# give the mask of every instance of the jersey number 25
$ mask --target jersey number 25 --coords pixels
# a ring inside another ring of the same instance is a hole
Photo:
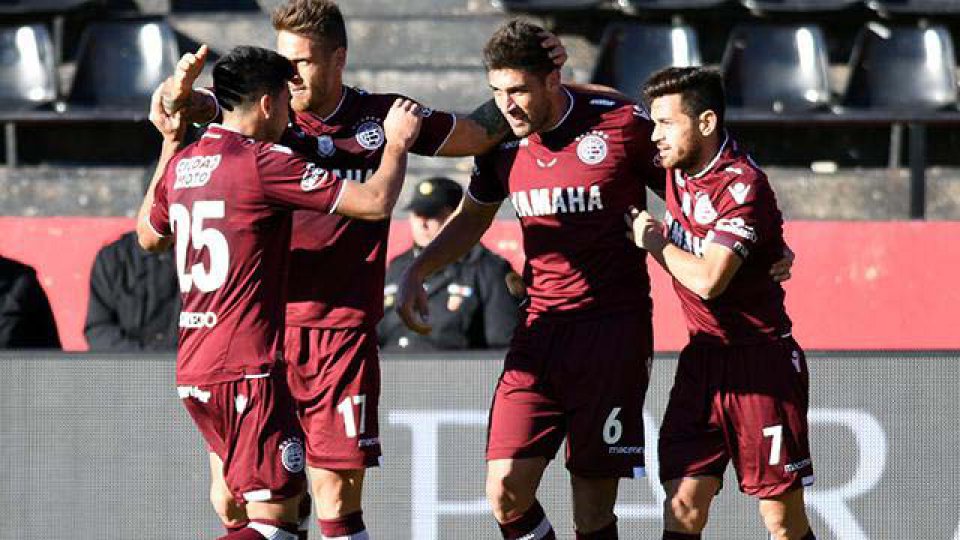
[[[228,273],[229,257],[229,248],[225,236],[214,227],[204,227],[204,220],[221,219],[225,216],[225,205],[222,201],[194,201],[192,209],[188,210],[183,204],[175,203],[170,205],[169,214],[172,228],[176,235],[176,266],[181,293],[188,293],[194,285],[202,292],[206,293],[216,290],[224,284]],[[205,269],[201,263],[195,263],[187,270],[186,263],[188,244],[195,250],[209,249],[210,269]]]

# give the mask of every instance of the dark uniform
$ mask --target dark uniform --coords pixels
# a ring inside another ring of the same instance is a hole
[[[378,326],[379,342],[383,349],[409,351],[505,348],[509,343],[520,314],[520,301],[508,291],[506,279],[511,274],[511,282],[521,282],[507,261],[478,244],[461,259],[429,277],[424,284],[428,297],[432,331],[428,336],[422,336],[408,329],[394,309],[399,280],[422,248],[415,246],[396,257],[387,267],[384,291],[384,317]],[[406,209],[416,216],[443,222],[457,208],[463,195],[463,188],[453,180],[443,177],[427,178],[418,184]]]
[[[400,278],[419,252],[419,248],[412,248],[398,256],[388,266],[384,291],[385,316],[378,326],[379,339],[382,349],[395,351],[461,349],[503,348],[508,345],[519,317],[519,302],[507,289],[505,277],[514,270],[507,261],[478,244],[465,257],[430,276],[425,282],[429,302],[430,320],[434,330],[424,337],[408,329],[393,308]]]
[[[0,257],[0,349],[39,348],[59,349],[61,345],[50,304],[33,268],[13,260]]]
[[[135,232],[130,232],[100,250],[97,255],[91,273],[89,302],[84,332],[91,351],[109,351],[176,350],[180,304],[179,291],[172,252],[152,254],[140,249]]]

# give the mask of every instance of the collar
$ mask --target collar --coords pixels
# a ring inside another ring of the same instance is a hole
[[[339,113],[342,107],[345,102],[347,95],[351,89],[345,85],[341,85],[341,97],[337,105],[333,111],[328,115],[324,117],[319,117],[322,122],[326,123],[335,116]]]
[[[724,152],[729,141],[729,134],[725,130],[723,143],[716,154],[708,164],[704,168],[694,175],[687,177],[693,179],[699,179],[715,167],[721,156]]]
[[[575,99],[573,95],[565,86],[561,87],[568,98],[568,106],[565,112],[561,117],[556,124],[549,129],[544,132],[548,133],[553,131],[560,127],[567,119],[570,115],[574,107]]]
[[[233,133],[242,137],[250,138],[250,136],[242,133],[231,127],[228,127],[222,124],[214,123],[207,126],[207,131],[203,135],[203,137],[211,137],[215,139],[219,139],[221,135],[214,133],[210,133],[210,130],[219,131],[225,131],[228,133]]]

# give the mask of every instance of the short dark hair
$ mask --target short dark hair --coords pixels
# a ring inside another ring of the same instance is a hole
[[[648,107],[654,99],[667,95],[680,94],[683,111],[692,118],[696,118],[707,110],[712,110],[717,115],[719,127],[723,125],[725,112],[725,96],[722,76],[718,71],[699,67],[669,67],[652,74],[644,85],[642,90],[644,101]]]
[[[540,34],[544,32],[543,28],[529,22],[519,19],[514,19],[501,26],[488,41],[483,50],[483,60],[487,71],[503,69],[516,69],[543,76],[557,69],[547,50],[542,45],[543,38]]]
[[[345,23],[341,11],[335,2],[328,0],[291,0],[273,10],[271,18],[273,27],[277,31],[288,31],[323,43],[333,50],[342,47],[347,49],[347,36]]]
[[[231,111],[236,107],[247,107],[265,94],[277,95],[294,75],[295,71],[291,62],[277,53],[263,48],[248,46],[240,46],[233,49],[216,63],[213,69],[213,78],[214,92],[219,103],[224,109]]]

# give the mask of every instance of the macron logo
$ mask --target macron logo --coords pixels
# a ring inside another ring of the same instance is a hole
[[[741,182],[737,183],[728,187],[728,190],[736,202],[741,205],[743,204],[751,188],[752,187]]]

